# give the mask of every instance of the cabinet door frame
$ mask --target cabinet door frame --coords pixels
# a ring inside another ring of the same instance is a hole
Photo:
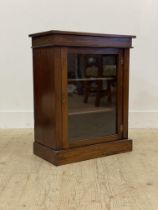
[[[115,141],[119,140],[123,138],[123,97],[124,95],[123,90],[124,76],[123,78],[124,73],[123,56],[123,52],[124,52],[122,48],[83,48],[85,47],[79,48],[68,48],[62,47],[61,50],[61,67],[62,75],[61,73],[62,79],[61,77],[62,97],[62,128],[63,148],[69,148],[81,146],[88,145],[105,142]],[[111,54],[117,55],[117,104],[116,102],[117,112],[116,110],[117,115],[116,119],[117,125],[116,123],[118,133],[111,135],[100,137],[87,139],[75,140],[70,142],[68,138],[68,107],[67,86],[68,82],[67,73],[68,72],[67,65],[68,67],[67,62],[68,53],[74,53],[95,54],[107,54],[107,55]]]

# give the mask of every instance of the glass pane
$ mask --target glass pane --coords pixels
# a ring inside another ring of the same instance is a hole
[[[116,97],[117,75],[117,55],[91,54],[69,54],[68,57],[68,138],[70,142],[77,140],[89,139],[93,139],[97,137],[103,137],[108,135],[117,134],[116,117]]]

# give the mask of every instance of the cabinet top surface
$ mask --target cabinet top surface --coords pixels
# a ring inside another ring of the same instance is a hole
[[[47,35],[55,34],[58,35],[60,34],[65,35],[70,35],[85,36],[92,36],[97,37],[95,36],[100,37],[98,36],[103,37],[108,37],[112,38],[112,37],[116,38],[114,37],[123,38],[136,38],[136,36],[132,35],[125,35],[109,34],[96,33],[86,32],[82,32],[66,31],[53,30],[49,31],[43,32],[31,34],[30,33],[29,37],[39,37]]]

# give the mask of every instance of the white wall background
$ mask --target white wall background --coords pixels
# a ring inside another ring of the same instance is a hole
[[[105,33],[128,34],[136,35],[137,39],[132,42],[135,48],[131,50],[131,59],[130,92],[130,127],[158,127],[158,0],[131,0],[133,1],[122,0],[51,0],[1,0],[0,13],[0,102],[0,127],[33,127],[33,119],[32,70],[31,41],[27,34],[43,31],[56,29],[59,30],[69,30]]]

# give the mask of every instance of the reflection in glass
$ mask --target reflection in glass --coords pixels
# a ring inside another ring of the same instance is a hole
[[[81,139],[86,139],[99,137],[103,137],[106,135],[111,135],[116,133],[116,94],[117,72],[117,55],[112,55],[84,54],[69,54],[68,57],[68,138],[70,142]]]

